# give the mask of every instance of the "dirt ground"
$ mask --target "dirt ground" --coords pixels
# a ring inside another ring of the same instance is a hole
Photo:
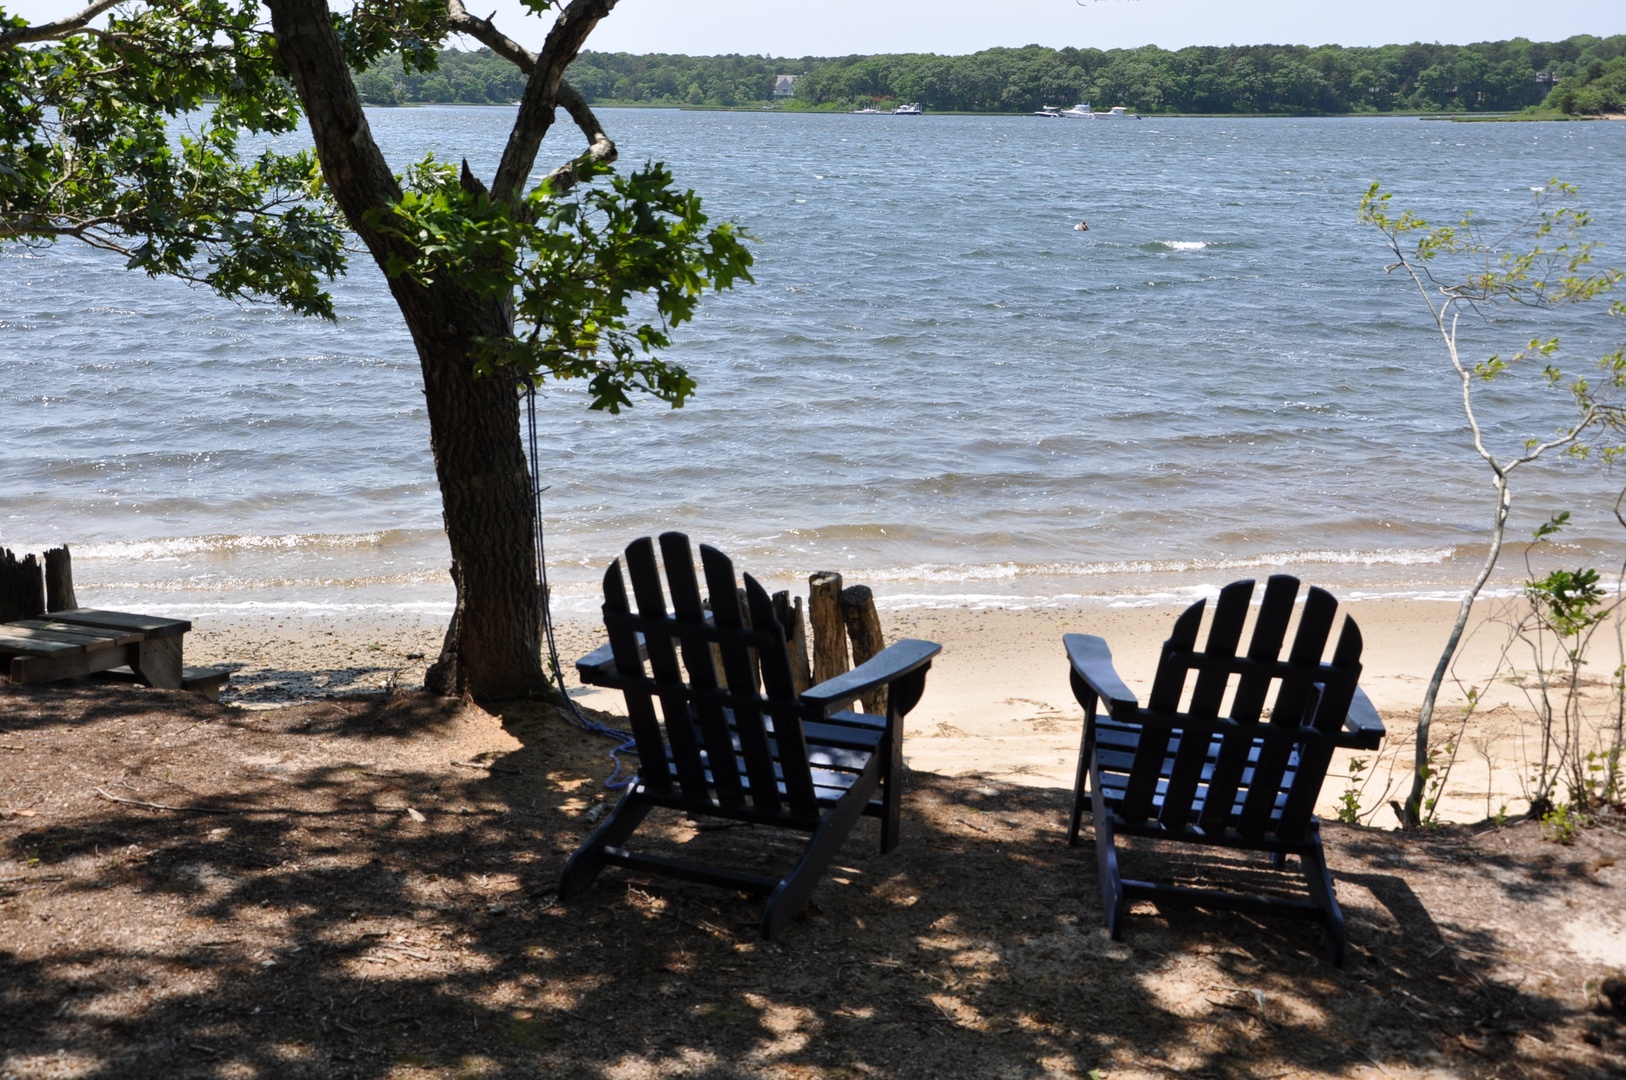
[[[1091,843],[1065,844],[1065,791],[910,773],[903,847],[881,856],[874,821],[863,821],[815,895],[815,907],[771,945],[758,938],[759,904],[732,892],[610,871],[583,902],[561,907],[553,893],[563,862],[608,802],[606,742],[535,706],[501,715],[408,694],[372,694],[254,712],[133,686],[0,690],[0,1078],[28,1077],[1090,1077],[1597,1077],[1626,1075],[1626,1016],[1611,1009],[1603,980],[1626,975],[1626,821],[1606,819],[1566,846],[1544,840],[1536,823],[1445,828],[1414,836],[1328,824],[1328,853],[1349,924],[1350,960],[1341,971],[1323,963],[1313,927],[1218,913],[1139,909],[1120,943],[1104,936]],[[670,843],[727,845],[748,862],[785,864],[795,848],[757,829],[696,830],[680,819],[666,823]],[[1125,865],[1138,876],[1259,875],[1227,858],[1129,845]]]

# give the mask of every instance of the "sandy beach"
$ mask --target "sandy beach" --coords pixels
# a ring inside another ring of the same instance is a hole
[[[886,608],[882,597],[881,619],[888,640],[913,636],[945,646],[932,671],[925,696],[908,721],[904,755],[913,768],[949,776],[983,775],[1000,781],[1042,787],[1071,787],[1076,766],[1082,714],[1070,691],[1061,635],[1076,632],[1106,637],[1125,682],[1143,696],[1154,670],[1158,650],[1180,608],[1172,605],[1128,606]],[[439,616],[412,613],[395,619],[325,614],[254,620],[200,619],[188,643],[188,661],[236,668],[227,700],[248,708],[270,707],[327,695],[421,684],[425,666],[437,653],[443,629]],[[1436,743],[1453,734],[1461,748],[1441,802],[1441,818],[1465,822],[1522,810],[1526,755],[1534,746],[1530,699],[1508,676],[1505,658],[1513,602],[1493,599],[1479,604],[1435,715]],[[1372,825],[1394,826],[1395,817],[1385,804],[1401,794],[1410,771],[1417,708],[1457,608],[1453,602],[1382,599],[1349,602],[1340,609],[1358,621],[1365,641],[1363,685],[1390,730],[1383,751],[1369,759],[1360,800]],[[599,626],[578,615],[556,625],[556,639],[574,697],[586,707],[623,715],[620,695],[577,684],[572,661],[599,644]],[[1334,776],[1324,788],[1321,812],[1328,817],[1347,784]],[[1599,653],[1590,670],[1605,674],[1620,661]],[[1481,704],[1463,723],[1468,688],[1478,689]],[[1347,754],[1333,772],[1347,772]]]

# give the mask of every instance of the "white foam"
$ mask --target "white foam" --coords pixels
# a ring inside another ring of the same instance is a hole
[[[172,559],[192,555],[225,552],[287,550],[310,547],[354,547],[375,546],[384,540],[382,531],[356,534],[211,535],[108,542],[77,545],[72,549],[74,559],[132,560]]]
[[[1184,251],[1203,250],[1209,245],[1205,242],[1199,241],[1186,241],[1165,240],[1156,242],[1173,251]]]

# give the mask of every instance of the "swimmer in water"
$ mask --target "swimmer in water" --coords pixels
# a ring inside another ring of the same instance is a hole
[[[1080,220],[1074,227],[1075,231],[1089,231],[1089,227],[1086,221]]]

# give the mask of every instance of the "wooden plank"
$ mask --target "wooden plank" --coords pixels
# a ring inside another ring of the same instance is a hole
[[[82,626],[47,618],[23,620],[5,624],[5,631],[15,636],[38,637],[44,640],[52,640],[83,643],[90,649],[126,645],[142,641],[142,633],[112,629]]]
[[[700,633],[688,632],[680,635],[679,644],[684,666],[687,670],[690,696],[718,801],[725,806],[739,805],[746,800],[732,746],[732,737],[723,705],[718,695],[719,681],[710,640]],[[687,537],[681,534],[669,532],[661,535],[660,543],[675,621],[695,629],[705,627],[706,615]]]
[[[751,783],[751,797],[758,809],[772,814],[781,810],[780,788],[775,779],[776,754],[770,743],[752,655],[753,644],[771,633],[784,642],[776,621],[759,633],[750,629],[740,605],[733,564],[721,551],[703,544],[700,551],[706,586],[711,599],[721,655],[733,710],[734,729]],[[813,798],[806,772],[806,752],[796,715],[775,718],[779,761],[790,760],[785,767],[789,780],[786,793],[793,813],[804,815],[812,810]],[[794,760],[798,750],[801,756],[800,765]]]
[[[620,559],[612,561],[603,578],[603,616],[619,684],[628,708],[629,718],[641,762],[640,773],[643,783],[658,793],[666,793],[671,787],[671,773],[654,764],[668,759],[668,752],[647,686],[644,665],[644,641],[633,625]]]
[[[1279,656],[1298,591],[1298,579],[1288,575],[1272,575],[1268,580],[1247,654],[1248,659],[1260,667],[1242,672],[1232,704],[1231,718],[1240,724],[1250,725],[1258,722],[1273,679],[1274,666]],[[1239,739],[1229,741],[1223,746],[1214,772],[1201,822],[1203,828],[1216,830],[1226,827],[1247,760],[1250,745]]]
[[[128,662],[127,649],[112,649],[88,652],[80,648],[59,651],[48,655],[16,656],[11,657],[10,672],[11,681],[18,683],[48,682],[66,678],[79,678],[101,671],[123,666]]]
[[[15,633],[8,632],[5,627],[0,626],[0,653],[21,656],[38,656],[63,655],[74,652],[82,653],[87,651],[84,642],[68,640],[58,637],[51,637],[19,628]]]
[[[702,803],[711,799],[705,767],[690,719],[690,697],[683,678],[672,636],[677,628],[670,623],[653,540],[643,536],[627,546],[625,554],[634,600],[645,629],[645,644],[654,690],[660,702],[667,741],[677,768],[680,786],[688,796]]]
[[[63,622],[79,625],[136,631],[149,636],[164,636],[189,632],[192,628],[190,621],[96,609],[76,608],[51,613],[51,618]]]
[[[130,666],[142,680],[151,686],[163,689],[180,689],[182,666],[182,635],[164,636],[147,635],[137,644],[129,648],[135,653]]]

